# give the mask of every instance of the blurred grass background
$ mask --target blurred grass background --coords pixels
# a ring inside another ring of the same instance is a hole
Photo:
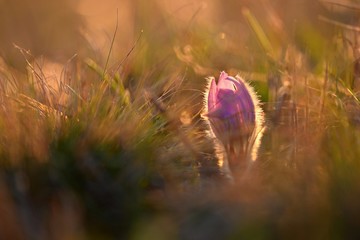
[[[219,1],[109,0],[100,2],[91,0],[66,1],[44,0],[0,0],[0,201],[0,239],[355,239],[359,238],[360,198],[359,105],[360,71],[358,38],[360,5],[359,1],[341,0],[316,1],[304,0]],[[263,103],[267,126],[257,161],[246,178],[238,177],[234,183],[229,183],[220,170],[212,139],[207,138],[207,126],[201,118],[203,93],[208,75],[218,77],[221,70],[240,75],[251,82]]]

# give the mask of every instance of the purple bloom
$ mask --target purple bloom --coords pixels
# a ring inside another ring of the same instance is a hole
[[[232,77],[227,75],[225,72],[221,72],[221,74],[217,86],[213,77],[212,79],[209,91],[208,100],[208,111],[207,116],[210,117],[223,118],[223,119],[240,113],[241,115],[239,119],[241,123],[249,123],[255,121],[255,108],[254,103],[250,94],[247,88],[243,82],[239,81]]]
[[[263,128],[263,114],[256,95],[251,87],[243,80],[239,77],[234,78],[224,72],[221,73],[217,84],[215,78],[211,78],[207,92],[205,94],[205,112],[204,116],[208,119],[212,131],[215,136],[222,143],[227,154],[230,165],[236,165],[242,158],[255,160],[251,155],[256,140]]]

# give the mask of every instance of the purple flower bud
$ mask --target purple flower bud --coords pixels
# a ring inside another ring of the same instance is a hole
[[[223,145],[227,153],[230,165],[236,164],[244,159],[250,159],[255,160],[254,156],[250,156],[252,152],[257,137],[263,129],[263,112],[259,106],[259,102],[255,93],[251,87],[243,80],[239,77],[234,78],[230,76],[225,72],[221,72],[217,85],[214,77],[210,78],[209,86],[205,94],[205,111],[204,115],[209,122],[212,132],[215,136]]]

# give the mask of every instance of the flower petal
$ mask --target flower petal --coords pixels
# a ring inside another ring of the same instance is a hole
[[[239,81],[231,77],[226,78],[230,81],[235,85],[236,89],[236,98],[239,105],[238,108],[241,114],[243,114],[243,120],[249,122],[254,122],[255,120],[255,106],[252,98],[247,88],[243,82],[241,80]]]
[[[230,81],[228,81],[228,74],[223,71],[222,71],[219,78],[218,85],[218,89],[228,89],[234,91],[235,91],[234,84]]]
[[[211,82],[209,87],[208,100],[207,102],[208,112],[212,111],[216,106],[217,102],[217,88],[215,80],[215,78],[211,78]]]

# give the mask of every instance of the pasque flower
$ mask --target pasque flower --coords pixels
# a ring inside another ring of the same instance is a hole
[[[228,76],[226,72],[221,72],[217,84],[214,77],[209,78],[209,83],[208,88],[205,93],[204,117],[208,120],[211,130],[211,134],[221,142],[226,153],[230,169],[234,171],[242,166],[246,165],[249,160],[255,160],[263,130],[263,112],[259,105],[259,101],[252,87],[247,84],[243,79],[237,76],[235,77]]]

